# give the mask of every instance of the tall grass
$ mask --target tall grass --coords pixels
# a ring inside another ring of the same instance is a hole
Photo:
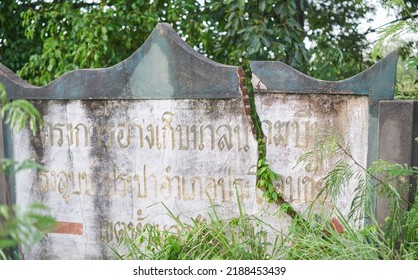
[[[349,214],[345,217],[335,209],[334,214],[342,225],[343,231],[336,230],[330,215],[310,212],[305,222],[294,221],[288,237],[292,245],[285,248],[283,255],[289,259],[418,259],[418,191],[411,202],[400,195],[399,190],[412,188],[409,178],[418,178],[418,167],[410,167],[406,165],[394,164],[381,160],[374,162],[368,168],[361,166],[351,153],[349,146],[341,135],[329,133],[322,137],[313,151],[304,155],[302,160],[310,162],[324,159],[338,154],[339,160],[324,178],[323,188],[320,195],[331,196],[334,200],[338,200],[344,188],[351,182],[356,182],[356,186]],[[374,207],[374,199],[376,194],[386,201],[390,208],[390,214],[385,220],[383,225],[379,225]],[[407,201],[408,207],[401,207]]]
[[[262,229],[262,221],[255,216],[245,214],[240,206],[239,217],[226,220],[221,218],[218,214],[215,207],[213,205],[207,219],[200,220],[192,219],[187,223],[181,221],[167,208],[167,212],[176,224],[181,230],[180,231],[160,230],[157,227],[151,226],[144,228],[137,239],[124,238],[113,251],[119,259],[171,260],[196,260],[207,259],[212,260],[216,259],[229,260],[266,260],[278,257],[278,239],[273,244],[268,241],[266,231]]]

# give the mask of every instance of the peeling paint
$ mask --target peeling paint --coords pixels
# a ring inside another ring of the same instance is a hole
[[[253,73],[252,72],[252,77],[251,81],[253,86],[255,90],[267,90],[267,88],[265,84],[263,84],[261,80]]]

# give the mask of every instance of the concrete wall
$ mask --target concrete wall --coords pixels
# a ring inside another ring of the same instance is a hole
[[[226,219],[239,216],[239,202],[246,213],[256,215],[269,225],[269,236],[286,233],[290,218],[281,213],[277,204],[267,202],[262,196],[262,191],[255,188],[257,177],[258,147],[250,114],[248,98],[241,68],[216,63],[197,53],[180,38],[168,24],[158,24],[148,39],[132,56],[116,65],[105,69],[88,69],[69,72],[45,87],[35,87],[20,79],[8,69],[0,64],[0,82],[4,84],[10,99],[30,99],[44,118],[45,126],[38,136],[33,136],[27,128],[20,132],[5,131],[5,155],[20,160],[32,159],[44,165],[44,170],[27,170],[17,174],[10,188],[16,203],[22,206],[38,201],[47,205],[59,223],[59,228],[44,238],[34,247],[25,249],[26,259],[107,259],[113,257],[109,246],[115,246],[125,234],[135,238],[143,228],[152,224],[160,229],[180,230],[169,216],[170,212],[187,223],[191,219],[206,219],[213,205],[220,217]],[[393,53],[374,66],[353,78],[337,82],[329,82],[313,79],[281,63],[275,62],[251,62],[256,108],[266,140],[267,160],[273,170],[281,176],[274,186],[296,210],[303,212],[321,190],[324,176],[338,161],[339,155],[324,159],[324,168],[304,164],[294,167],[300,157],[311,150],[324,132],[341,134],[350,145],[352,153],[358,162],[365,166],[377,159],[379,136],[379,101],[392,98],[397,55]],[[347,216],[353,197],[355,182],[346,187],[339,198],[326,200],[325,209],[331,216],[337,207]],[[385,121],[381,126],[381,132],[388,125]]]
[[[379,158],[388,161],[388,162],[411,166],[418,166],[418,142],[415,140],[418,136],[418,101],[408,101],[392,100],[390,101],[382,101],[380,104],[380,128],[379,133],[380,137],[379,148]],[[406,210],[408,207],[408,201],[412,202],[416,191],[416,178],[405,178],[401,181],[393,182],[395,186],[407,185],[411,184],[412,188],[398,187],[398,190],[404,199],[402,205]],[[376,207],[376,216],[379,224],[383,224],[386,218],[390,216],[390,206],[378,191]]]

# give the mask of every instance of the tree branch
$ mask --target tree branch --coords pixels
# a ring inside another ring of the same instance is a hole
[[[380,29],[386,26],[400,21],[404,21],[410,19],[414,19],[418,18],[418,14],[414,14],[416,15],[411,15],[405,16],[401,18],[396,19],[379,26],[375,28],[371,28],[367,30],[364,34],[365,35],[376,32]]]
[[[388,184],[376,176],[372,174],[364,167],[353,157],[351,153],[349,153],[338,141],[336,142],[339,147],[354,163],[354,164],[360,168],[373,179],[383,186],[387,185]],[[412,203],[407,199],[406,199],[400,195],[400,199],[408,204],[408,206],[412,205]]]

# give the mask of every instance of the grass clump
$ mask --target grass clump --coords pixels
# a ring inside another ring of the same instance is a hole
[[[137,239],[124,238],[118,247],[113,249],[118,259],[165,260],[239,260],[264,260],[275,258],[278,252],[270,248],[275,248],[274,244],[269,243],[267,239],[267,232],[260,229],[260,220],[253,216],[241,213],[239,217],[227,220],[220,219],[214,206],[207,219],[191,219],[191,223],[187,224],[182,222],[169,211],[169,214],[177,224],[179,231],[161,230],[154,226],[150,226],[143,228]],[[125,253],[120,253],[123,251],[128,251]]]

